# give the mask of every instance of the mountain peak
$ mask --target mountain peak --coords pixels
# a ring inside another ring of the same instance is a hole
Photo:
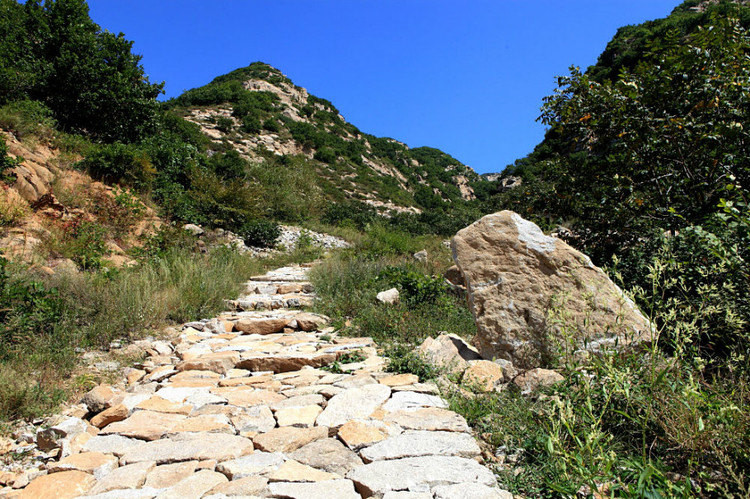
[[[250,162],[261,163],[267,160],[269,153],[279,157],[294,157],[310,165],[317,172],[320,190],[331,196],[331,201],[356,200],[374,206],[383,213],[391,211],[416,213],[442,205],[474,199],[472,183],[484,182],[472,169],[440,150],[428,147],[411,148],[395,139],[377,137],[363,132],[347,121],[330,101],[311,94],[304,88],[296,85],[279,70],[265,63],[256,62],[213,79],[205,86],[189,90],[169,102],[188,120],[198,124],[219,150],[234,149]]]

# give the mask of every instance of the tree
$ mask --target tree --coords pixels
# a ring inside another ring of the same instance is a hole
[[[158,104],[155,99],[162,90],[164,84],[151,84],[140,63],[141,57],[132,53],[132,43],[121,33],[117,35],[104,31],[90,19],[88,7],[84,0],[47,0],[43,4],[38,0],[30,0],[22,7],[13,0],[0,0],[0,90],[5,101],[23,98],[30,98],[42,101],[52,109],[60,125],[69,130],[85,132],[102,141],[134,142],[144,137],[153,127],[157,116]]]
[[[527,184],[512,196],[527,196],[523,203],[549,218],[568,222],[577,233],[586,249],[601,261],[608,261],[609,256],[640,244],[653,231],[676,230],[689,224],[697,224],[715,211],[728,186],[742,193],[750,184],[750,132],[747,128],[747,117],[750,110],[750,36],[736,19],[713,17],[710,26],[700,29],[685,40],[672,36],[652,43],[649,56],[641,60],[633,71],[623,71],[617,81],[597,82],[574,67],[569,76],[559,78],[559,88],[553,96],[545,98],[541,120],[551,128],[546,138],[555,144],[554,153],[548,154],[536,167]]]

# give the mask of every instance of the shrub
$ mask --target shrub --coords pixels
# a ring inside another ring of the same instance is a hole
[[[11,170],[17,166],[20,161],[16,158],[11,158],[8,154],[8,148],[4,138],[0,137],[0,180],[8,184],[9,184],[15,181],[15,175]]]
[[[248,114],[242,117],[242,121],[241,130],[246,133],[253,134],[259,134],[262,128],[260,119],[255,115]]]
[[[448,287],[442,277],[426,275],[417,271],[393,266],[388,267],[379,274],[378,279],[385,281],[392,286],[397,286],[404,300],[410,305],[416,305],[426,303],[434,303],[447,296]]]
[[[238,230],[238,235],[243,238],[247,246],[266,248],[275,246],[277,240],[281,234],[281,229],[279,225],[271,221],[262,219],[246,221]]]
[[[9,263],[5,258],[0,257],[0,361],[10,355],[13,351],[34,343],[36,336],[51,336],[55,330],[55,325],[61,317],[61,302],[56,293],[47,291],[41,282],[11,275],[8,269]]]
[[[64,224],[63,229],[65,232],[60,248],[63,255],[73,260],[83,270],[97,269],[101,267],[102,263],[102,257],[108,254],[106,240],[107,232],[104,227],[96,223],[78,218]]]
[[[650,313],[662,331],[659,338],[660,347],[671,354],[700,359],[714,369],[732,369],[750,373],[747,361],[750,356],[750,335],[747,328],[750,323],[750,275],[747,267],[750,243],[750,211],[744,203],[723,201],[723,209],[700,226],[687,226],[674,236],[654,235],[644,247],[644,252],[631,252],[624,258],[615,260],[614,272],[627,283],[637,283],[636,296],[642,308]]]
[[[314,159],[325,163],[332,164],[336,161],[337,157],[336,153],[331,148],[327,147],[322,148],[317,150],[314,155]]]
[[[368,225],[380,218],[375,208],[365,203],[353,201],[342,203],[331,203],[326,209],[321,218],[321,222],[332,225],[341,226],[350,223],[360,230],[362,230]]]
[[[216,120],[217,129],[226,134],[231,132],[234,126],[234,122],[231,118],[224,116],[219,116]]]
[[[319,298],[316,305],[318,311],[331,317],[350,334],[360,336],[370,336],[381,344],[400,342],[417,345],[427,336],[444,330],[462,336],[471,336],[476,330],[473,318],[463,301],[448,295],[434,302],[426,301],[413,304],[402,303],[391,306],[382,306],[375,298],[376,294],[384,289],[383,281],[378,279],[378,274],[399,260],[391,257],[362,258],[362,250],[358,248],[351,252],[346,252],[325,260],[311,270],[310,276]],[[408,268],[401,260],[398,265]],[[349,327],[344,326],[348,319]]]
[[[54,129],[56,125],[52,111],[40,101],[26,100],[12,101],[0,108],[0,127],[10,131],[19,139],[32,135],[47,139],[51,138]]]
[[[381,223],[374,223],[366,228],[366,237],[361,244],[361,248],[364,254],[374,257],[401,255],[410,255],[422,249],[418,240],[413,235],[393,229]]]
[[[433,379],[439,376],[440,372],[436,367],[428,362],[416,352],[412,345],[397,343],[386,348],[385,355],[389,360],[387,367],[387,371],[399,374],[411,373],[418,376],[421,382]]]
[[[214,153],[207,161],[207,166],[215,172],[220,177],[227,180],[232,179],[244,178],[246,175],[247,165],[247,161],[241,157],[236,150],[232,149],[224,153]]]
[[[281,129],[279,124],[277,120],[273,118],[270,118],[264,121],[262,126],[265,130],[273,132],[279,132]]]
[[[156,172],[148,153],[140,147],[117,142],[112,144],[102,145],[95,148],[80,164],[94,177],[110,183],[121,183],[139,188],[146,188],[150,186],[154,179]]]
[[[146,237],[142,248],[136,250],[136,255],[143,259],[149,260],[166,257],[168,252],[181,251],[186,251],[195,247],[196,241],[196,236],[178,226],[165,224]]]

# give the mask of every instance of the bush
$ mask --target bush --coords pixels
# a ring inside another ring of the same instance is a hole
[[[262,126],[265,130],[277,133],[281,130],[281,128],[277,120],[273,118],[270,118],[264,121]]]
[[[436,367],[428,362],[417,353],[412,345],[398,343],[390,346],[385,351],[385,355],[389,360],[386,371],[401,374],[411,373],[418,376],[421,382],[433,379],[439,376],[440,372]]]
[[[412,345],[421,343],[426,336],[435,334],[439,331],[446,331],[463,336],[473,335],[477,329],[464,301],[448,295],[433,302],[428,300],[413,304],[402,303],[386,307],[376,301],[376,294],[386,287],[378,277],[383,270],[395,264],[407,270],[409,265],[393,257],[362,258],[362,250],[358,248],[351,253],[347,252],[325,260],[311,270],[310,276],[319,298],[316,305],[318,311],[329,316],[349,334],[360,336],[370,336],[382,345],[400,342]]]
[[[219,116],[216,120],[217,129],[222,132],[226,134],[231,132],[234,126],[234,122],[231,118],[224,116]]]
[[[95,214],[98,220],[105,226],[110,229],[114,237],[121,237],[125,236],[133,225],[142,219],[146,212],[146,208],[139,198],[129,189],[116,189],[112,193],[100,190],[94,191],[87,203],[90,211]]]
[[[337,156],[335,152],[331,148],[327,147],[322,148],[317,150],[314,155],[314,159],[325,163],[332,164],[336,162]]]
[[[329,204],[321,218],[322,222],[330,225],[341,226],[350,224],[363,231],[367,226],[380,218],[375,208],[365,203],[354,201],[349,201],[342,203],[335,203]]]
[[[434,303],[441,299],[447,298],[448,287],[443,277],[437,276],[432,276],[426,275],[417,271],[393,266],[389,266],[379,274],[378,279],[385,281],[391,286],[399,287],[400,295],[410,305],[417,305],[425,303]]]
[[[277,240],[281,234],[281,229],[279,225],[274,222],[267,220],[259,219],[245,222],[238,230],[238,235],[244,239],[246,245],[252,247],[269,248],[275,246]]]
[[[615,259],[614,272],[625,282],[639,284],[635,288],[637,301],[655,320],[661,331],[659,338],[660,347],[670,354],[700,359],[712,369],[728,369],[750,373],[747,361],[750,357],[750,276],[747,265],[750,254],[750,212],[744,203],[723,201],[723,210],[706,220],[703,226],[689,226],[670,237],[660,234],[654,235],[644,247],[644,252],[630,252],[621,259]]]
[[[117,142],[112,144],[96,146],[80,164],[84,168],[94,177],[110,183],[121,183],[143,189],[148,188],[155,178],[156,172],[148,153],[140,147]]]
[[[107,244],[106,243],[107,231],[103,226],[96,223],[84,220],[79,217],[69,222],[66,222],[63,227],[64,233],[62,241],[59,244],[59,250],[63,256],[71,259],[83,270],[99,269],[102,265],[102,257],[108,254]]]
[[[11,170],[16,167],[19,163],[18,159],[11,158],[8,154],[8,148],[4,138],[0,137],[0,180],[8,184],[9,184],[15,181],[15,175]]]
[[[262,128],[260,119],[255,115],[251,115],[249,114],[242,117],[242,121],[241,130],[246,133],[253,134],[259,134]]]
[[[207,161],[207,166],[212,170],[220,177],[227,180],[234,179],[241,179],[245,177],[247,172],[247,161],[241,157],[236,150],[232,149],[224,153],[214,153]]]
[[[47,139],[51,138],[54,129],[56,125],[52,111],[41,102],[26,99],[8,103],[0,108],[0,127],[12,132],[19,140],[31,135],[42,137]]]
[[[15,350],[26,347],[34,343],[36,337],[53,335],[56,323],[61,319],[61,302],[56,293],[47,291],[40,282],[11,275],[8,269],[9,263],[5,258],[0,257],[0,360],[7,359]]]

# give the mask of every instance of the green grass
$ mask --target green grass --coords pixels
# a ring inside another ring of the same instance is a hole
[[[408,300],[404,299],[398,305],[385,305],[376,301],[376,293],[394,287],[387,281],[379,277],[386,269],[394,267],[408,269],[419,268],[426,274],[428,269],[413,262],[410,257],[362,256],[361,249],[339,253],[312,270],[310,276],[320,299],[316,306],[318,311],[332,317],[336,326],[343,327],[344,332],[353,335],[370,336],[382,345],[395,342],[417,344],[429,336],[436,336],[441,330],[465,336],[474,335],[475,327],[472,316],[461,300],[446,293],[434,301],[407,305]]]
[[[677,359],[667,359],[656,350],[647,355],[598,357],[585,365],[567,366],[563,383],[528,396],[521,395],[513,385],[498,393],[469,393],[470,386],[443,392],[452,410],[464,416],[479,437],[507,460],[498,466],[498,480],[504,489],[529,497],[573,497],[583,490],[589,498],[591,492],[603,487],[614,497],[747,497],[749,481],[747,470],[750,465],[750,426],[748,385],[740,378],[729,384],[726,380],[707,379]]]
[[[165,325],[210,317],[225,309],[224,300],[239,295],[243,284],[249,277],[270,268],[306,258],[307,254],[298,252],[269,259],[256,259],[222,247],[203,255],[186,249],[173,248],[155,256],[144,258],[137,266],[109,272],[87,272],[43,278],[31,275],[27,269],[11,265],[3,285],[8,291],[5,296],[15,311],[12,316],[4,317],[0,347],[0,420],[33,417],[53,410],[72,388],[72,374],[77,366],[79,349],[106,348],[113,339],[134,340],[146,334],[152,334]]]

